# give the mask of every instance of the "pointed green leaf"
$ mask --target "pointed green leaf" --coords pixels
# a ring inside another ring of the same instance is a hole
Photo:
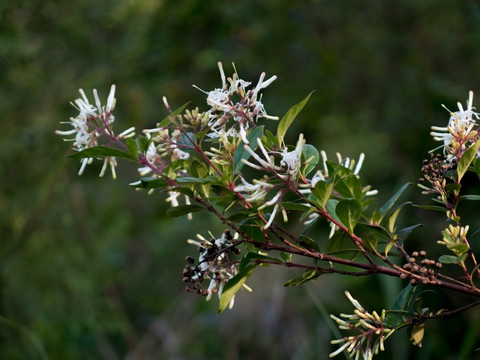
[[[285,210],[291,210],[306,211],[310,209],[312,209],[313,208],[309,206],[301,203],[289,202],[282,202],[282,205]]]
[[[322,271],[311,270],[307,270],[302,274],[284,283],[283,286],[288,287],[297,286],[304,283],[308,281],[314,280],[321,275],[322,275]]]
[[[281,265],[285,262],[280,259],[259,253],[257,248],[254,248],[253,251],[248,251],[242,259],[239,265],[239,270],[240,272],[244,270],[244,269],[248,269],[249,267],[258,265],[262,261],[273,262]],[[258,260],[260,261],[255,261]]]
[[[248,277],[250,276],[254,269],[256,265],[251,265],[240,270],[239,273],[229,280],[225,285],[221,295],[220,300],[218,312],[220,313],[224,311],[227,307],[234,296],[240,289],[243,285]]]
[[[403,208],[404,206],[413,204],[410,202],[406,202],[398,206],[398,207],[392,214],[389,218],[388,223],[388,228],[391,234],[392,233],[393,234],[395,230],[395,226],[396,220],[400,212]]]
[[[318,150],[312,145],[308,144],[305,144],[303,149],[302,151],[303,161],[305,161],[310,160],[310,161],[305,168],[302,175],[306,176],[313,170],[314,170],[319,161],[320,157]]]
[[[445,212],[446,210],[446,208],[444,207],[433,205],[417,205],[416,204],[412,205],[412,206],[420,208],[426,210],[436,211]]]
[[[300,235],[299,237],[301,241],[300,244],[305,247],[311,250],[319,252],[320,250],[319,246],[318,245],[314,240],[309,237],[305,235]]]
[[[464,244],[459,244],[449,247],[449,251],[450,250],[456,254],[454,255],[460,256],[464,254],[468,251],[469,248],[468,245]]]
[[[293,121],[306,104],[313,92],[313,90],[306,98],[299,103],[295,105],[291,108],[288,111],[280,121],[277,131],[278,146],[282,146],[285,134]]]
[[[416,224],[411,226],[403,228],[400,230],[399,230],[397,235],[400,239],[405,240],[412,231],[420,227],[423,227],[423,224]]]
[[[151,189],[167,187],[168,183],[162,178],[144,178],[139,181],[129,184],[129,186],[142,189]]]
[[[464,153],[458,162],[457,168],[457,172],[458,182],[460,182],[465,173],[472,162],[475,158],[477,153],[477,151],[480,145],[480,139],[479,139]]]
[[[135,140],[131,138],[127,138],[126,140],[126,144],[127,148],[129,154],[136,158],[138,153],[138,148],[137,144]]]
[[[385,248],[384,252],[386,257],[388,257],[388,255],[390,251],[395,244],[395,242],[397,241],[393,240],[389,242],[388,243]]]
[[[207,184],[213,182],[217,180],[218,179],[212,176],[208,176],[203,178],[189,177],[179,177],[174,180],[179,184]]]
[[[136,145],[139,152],[143,153],[147,152],[149,146],[151,141],[152,140],[146,137],[147,136],[139,135],[135,140]]]
[[[233,170],[236,172],[242,169],[244,164],[241,159],[247,160],[251,155],[245,150],[243,140],[238,146],[235,152],[233,162]],[[263,125],[254,129],[247,135],[247,139],[249,142],[249,146],[254,152],[258,146],[257,139],[263,137],[264,126]]]
[[[169,217],[177,217],[202,210],[203,210],[203,206],[193,205],[178,205],[180,206],[172,207],[166,211],[166,215]]]
[[[362,236],[362,240],[365,245],[367,248],[376,252],[378,247],[378,240],[374,235],[370,234],[365,234]]]
[[[172,119],[173,118],[174,118],[181,113],[182,113],[189,103],[190,102],[187,102],[179,108],[174,111],[168,115],[159,123],[158,127],[163,127],[167,126],[171,123]]]
[[[413,294],[415,290],[415,287],[409,284],[398,294],[398,295],[392,307],[392,310],[407,310],[410,303],[413,297]]]
[[[312,192],[315,198],[316,202],[316,203],[321,209],[325,209],[325,207],[332,193],[333,188],[333,184],[329,182],[319,180],[316,184]]]
[[[469,200],[476,201],[480,200],[480,195],[463,195],[458,197],[459,200]],[[479,163],[480,163],[480,161],[476,161]]]
[[[467,254],[464,254],[464,255],[457,257],[458,256],[448,255],[444,255],[440,256],[438,260],[442,263],[445,264],[457,264],[459,265],[464,261]]]
[[[425,324],[422,320],[422,322],[416,322],[412,329],[411,340],[413,344],[419,347],[422,347],[422,341],[424,336]]]
[[[114,157],[121,158],[125,158],[131,160],[136,160],[136,157],[134,157],[130,154],[121,150],[113,148],[106,146],[98,146],[94,147],[88,148],[76,153],[69,156],[68,157],[73,159],[94,158]]]
[[[364,195],[362,190],[362,186],[360,180],[356,176],[352,174],[338,181],[335,185],[335,190],[344,198],[351,198],[360,201],[363,199]]]
[[[341,221],[347,228],[351,235],[355,226],[361,218],[362,211],[361,206],[357,200],[351,199],[344,199],[339,202],[336,207],[335,211],[338,217]]]
[[[403,193],[409,186],[413,185],[413,183],[406,183],[379,209],[380,214],[381,212],[382,217],[391,209],[398,200],[399,198]]]

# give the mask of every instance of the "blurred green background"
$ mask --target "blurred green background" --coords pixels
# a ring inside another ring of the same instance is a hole
[[[389,305],[403,285],[397,278],[345,279],[337,276],[325,277],[303,287],[285,290],[281,284],[297,273],[286,269],[264,268],[248,280],[255,293],[239,293],[234,310],[216,315],[217,302],[185,293],[181,275],[185,256],[196,252],[185,240],[210,229],[221,232],[223,227],[205,214],[195,214],[193,221],[165,218],[165,196],[135,192],[125,185],[137,179],[136,168],[125,162],[119,167],[119,180],[97,178],[101,163],[88,167],[83,177],[77,177],[79,162],[65,158],[73,151],[54,132],[61,122],[77,114],[69,102],[78,97],[80,86],[90,95],[94,86],[105,100],[111,83],[117,84],[116,129],[151,127],[166,115],[160,98],[165,94],[174,108],[188,101],[206,110],[204,95],[190,85],[194,84],[207,90],[221,85],[216,63],[220,59],[229,75],[234,61],[241,77],[255,82],[262,71],[279,79],[263,93],[267,113],[280,116],[314,89],[311,100],[288,134],[292,143],[302,131],[308,142],[326,151],[333,158],[336,150],[353,157],[364,151],[367,157],[362,172],[364,180],[380,190],[379,201],[387,199],[402,183],[418,180],[422,160],[435,145],[428,134],[430,125],[446,124],[449,115],[440,105],[444,103],[454,111],[457,101],[465,102],[469,90],[478,90],[480,47],[480,7],[478,1],[426,0],[380,1],[326,0],[204,1],[190,0],[118,0],[101,2],[92,0],[0,0],[0,359],[303,359],[327,359],[332,335],[325,314],[351,310],[343,291],[347,288],[365,307],[378,310]],[[387,350],[378,359],[472,359],[479,344],[479,311],[473,310],[456,317],[427,323],[424,348],[410,347],[406,331],[387,341]],[[444,223],[432,215],[410,209],[404,223],[427,222],[435,224],[416,232],[406,248],[431,250]],[[459,306],[469,301],[458,294],[442,293],[425,295],[437,307]],[[478,208],[470,207],[472,229],[479,228]],[[410,197],[421,204],[429,201],[412,188]],[[319,238],[325,236],[325,229],[319,229]]]

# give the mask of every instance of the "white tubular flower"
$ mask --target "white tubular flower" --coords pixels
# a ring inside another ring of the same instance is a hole
[[[352,335],[336,340],[331,341],[331,344],[341,344],[341,346],[329,355],[330,358],[334,357],[345,351],[348,353],[350,358],[369,360],[380,351],[384,351],[384,342],[396,329],[384,326],[386,311],[382,310],[381,317],[375,310],[371,313],[367,312],[356,299],[353,298],[347,290],[345,294],[355,307],[354,314],[340,314],[340,318],[333,315],[329,315],[337,324],[340,330],[356,331],[359,335]]]
[[[291,176],[295,178],[299,174],[302,163],[301,162],[301,157],[304,146],[306,142],[302,134],[300,134],[294,151],[288,152],[286,146],[282,151],[281,156],[282,154],[282,159],[279,163],[283,166],[287,166],[287,171]]]
[[[264,181],[255,179],[253,180],[253,184],[247,182],[244,178],[240,177],[241,181],[242,181],[243,185],[237,185],[234,189],[235,192],[246,193],[249,195],[245,199],[250,202],[261,201],[265,198],[268,193],[274,186]]]
[[[113,138],[114,135],[111,127],[115,119],[112,113],[115,106],[115,85],[112,84],[106,106],[102,106],[97,90],[93,90],[95,106],[91,104],[83,89],[79,89],[82,98],[75,99],[73,105],[80,113],[74,118],[72,117],[68,123],[73,129],[65,131],[61,130],[54,131],[58,135],[67,136],[74,135],[74,138],[64,139],[73,142],[73,150],[80,151],[100,145],[98,140],[103,134]],[[104,163],[100,173],[101,178],[104,174],[108,164],[112,171],[112,177],[116,179],[115,167],[117,163],[114,157],[108,157],[104,159]],[[81,160],[81,166],[79,171],[79,175],[83,174],[85,167],[93,162],[93,158],[85,158]],[[134,135],[134,128],[129,128],[116,137],[117,139],[130,137]]]
[[[115,157],[105,157],[103,166],[99,175],[99,177],[103,177],[106,171],[107,165],[110,165],[111,173],[112,173],[112,177],[115,181],[116,177],[116,173],[115,168],[117,165],[117,163]]]
[[[444,152],[448,154],[447,158],[450,159],[457,154],[457,149],[453,149],[451,148],[454,142],[464,142],[470,140],[472,135],[475,135],[472,130],[476,124],[475,116],[476,120],[480,119],[480,114],[472,110],[475,108],[472,106],[473,100],[473,91],[469,91],[469,98],[467,101],[467,108],[465,111],[460,101],[457,104],[459,110],[455,112],[450,111],[444,106],[445,109],[450,112],[450,116],[447,127],[432,126],[431,129],[433,130],[430,134],[434,140],[443,142]]]
[[[277,77],[273,76],[265,81],[265,73],[261,74],[259,81],[255,88],[251,90],[247,90],[251,82],[240,79],[236,71],[231,78],[226,78],[221,62],[217,62],[222,82],[222,87],[207,92],[195,86],[194,87],[207,94],[207,104],[212,108],[208,111],[210,132],[206,135],[212,138],[217,138],[226,134],[231,137],[239,135],[246,145],[248,142],[246,135],[247,131],[251,125],[261,117],[271,119],[278,119],[278,117],[267,115],[263,104],[259,99],[259,92],[270,85]]]
[[[249,145],[244,144],[244,148],[261,166],[261,167],[257,165],[252,163],[245,159],[241,159],[243,163],[253,168],[258,170],[262,170],[262,168],[266,170],[270,170],[281,169],[275,166],[274,159],[273,155],[269,155],[264,146],[260,138],[256,138],[259,147],[265,159],[263,159],[252,150]]]

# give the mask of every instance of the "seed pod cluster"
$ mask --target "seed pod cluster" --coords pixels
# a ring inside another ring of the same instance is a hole
[[[187,263],[184,268],[182,273],[184,282],[188,284],[186,290],[189,292],[195,291],[197,294],[209,297],[223,288],[223,284],[235,275],[237,262],[232,259],[232,255],[240,253],[240,249],[236,247],[233,241],[234,239],[230,232],[226,230],[219,239],[213,237],[208,240],[197,234],[197,238],[202,241],[189,240],[189,243],[198,246],[199,255],[197,264],[195,264],[195,259],[189,255],[184,259]],[[204,280],[210,280],[207,289],[202,287]]]
[[[419,252],[415,251],[409,258],[407,263],[403,265],[403,269],[408,270],[411,274],[420,275],[422,280],[418,280],[417,277],[410,277],[410,280],[411,285],[416,285],[419,281],[423,284],[427,284],[435,281],[438,271],[442,268],[442,264],[440,262],[430,259],[426,258],[426,251],[423,250]],[[403,279],[409,278],[407,274],[403,273],[400,277]]]

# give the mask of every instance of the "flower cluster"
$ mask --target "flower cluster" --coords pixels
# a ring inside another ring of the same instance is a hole
[[[477,125],[474,116],[477,120],[480,119],[480,114],[474,111],[472,106],[473,98],[473,92],[470,90],[467,105],[467,109],[465,110],[460,102],[457,103],[459,111],[453,112],[447,109],[450,113],[450,118],[446,127],[431,126],[432,131],[430,134],[432,135],[434,140],[443,142],[444,153],[447,155],[447,160],[451,160],[455,158],[458,160],[461,156],[478,138],[478,132],[474,129]]]
[[[58,130],[54,133],[58,135],[67,136],[74,135],[73,138],[65,139],[68,141],[73,141],[73,150],[80,151],[99,145],[99,136],[106,135],[112,141],[116,141],[134,136],[134,128],[132,127],[115,136],[112,129],[113,124],[115,119],[113,113],[115,105],[115,85],[112,85],[107,101],[106,105],[103,107],[95,88],[93,91],[95,106],[90,103],[83,89],[78,90],[82,97],[75,100],[73,106],[80,112],[74,119],[72,116],[67,124],[71,125],[73,129],[65,131]],[[103,166],[99,176],[102,178],[109,163],[112,173],[112,177],[116,179],[115,167],[117,164],[115,157],[105,157]],[[81,165],[78,175],[82,175],[87,164],[92,163],[93,158],[82,158]]]
[[[217,293],[218,297],[221,297],[225,283],[236,275],[238,262],[231,258],[231,254],[239,254],[240,250],[236,247],[237,233],[233,236],[228,230],[222,234],[220,238],[216,238],[210,233],[211,238],[208,240],[201,235],[197,233],[197,240],[188,239],[188,243],[197,246],[199,251],[198,263],[194,266],[195,260],[191,257],[186,257],[187,264],[184,269],[183,276],[184,282],[189,283],[187,290],[192,291],[196,291],[198,294],[206,296],[207,301],[211,298],[213,294]],[[205,280],[209,281],[207,289],[202,288],[202,284]],[[229,308],[232,308],[234,304],[234,296],[229,304]],[[243,288],[251,292],[251,289],[244,284]]]
[[[260,99],[260,91],[270,85],[277,77],[273,76],[265,81],[265,73],[262,73],[257,84],[254,89],[246,90],[252,83],[239,78],[236,71],[232,78],[226,78],[223,68],[222,63],[218,62],[223,87],[207,92],[197,88],[207,94],[207,103],[212,108],[208,111],[210,131],[207,135],[212,138],[218,138],[224,135],[231,137],[239,134],[243,141],[247,144],[246,132],[251,126],[255,127],[255,122],[261,117],[269,119],[278,120],[278,117],[267,115],[265,108]]]
[[[330,316],[338,325],[340,330],[352,330],[360,333],[358,335],[354,335],[331,341],[332,344],[342,344],[338,349],[329,355],[331,358],[339,354],[344,350],[357,360],[361,357],[365,360],[370,360],[380,351],[384,351],[384,342],[386,338],[392,334],[395,330],[384,325],[386,314],[384,309],[380,316],[375,310],[371,313],[367,312],[356,299],[353,298],[348,291],[344,291],[346,296],[355,307],[354,314],[341,314],[340,318],[330,314]]]
[[[450,224],[446,229],[442,231],[443,239],[437,242],[438,243],[445,246],[457,255],[463,254],[468,248],[466,241],[467,234],[469,227],[467,224],[465,227],[457,225],[456,227]]]
[[[436,154],[430,153],[430,159],[424,159],[421,170],[423,177],[419,179],[419,183],[418,186],[422,189],[424,194],[438,194],[439,198],[444,204],[448,204],[448,198],[447,185],[454,182],[456,176],[454,172],[457,166],[457,158],[450,158],[450,160],[442,154]]]
[[[267,223],[265,224],[264,229],[268,229],[271,225],[275,217],[279,210],[282,212],[284,221],[288,221],[287,213],[282,204],[282,198],[289,189],[289,187],[296,186],[300,176],[301,167],[309,163],[313,159],[307,159],[303,164],[301,160],[302,153],[305,143],[303,135],[301,133],[294,150],[290,151],[286,146],[282,148],[280,152],[276,151],[267,151],[260,138],[255,139],[263,157],[259,155],[252,149],[250,145],[245,144],[244,148],[257,163],[242,159],[244,164],[254,169],[264,171],[271,174],[271,177],[265,176],[261,179],[254,179],[250,183],[242,177],[240,177],[242,184],[235,187],[234,191],[247,194],[246,201],[251,202],[264,202],[258,209],[260,211],[270,206],[274,206]],[[275,194],[271,200],[263,201],[269,192],[275,189]],[[280,157],[279,166],[275,162],[275,157]]]

